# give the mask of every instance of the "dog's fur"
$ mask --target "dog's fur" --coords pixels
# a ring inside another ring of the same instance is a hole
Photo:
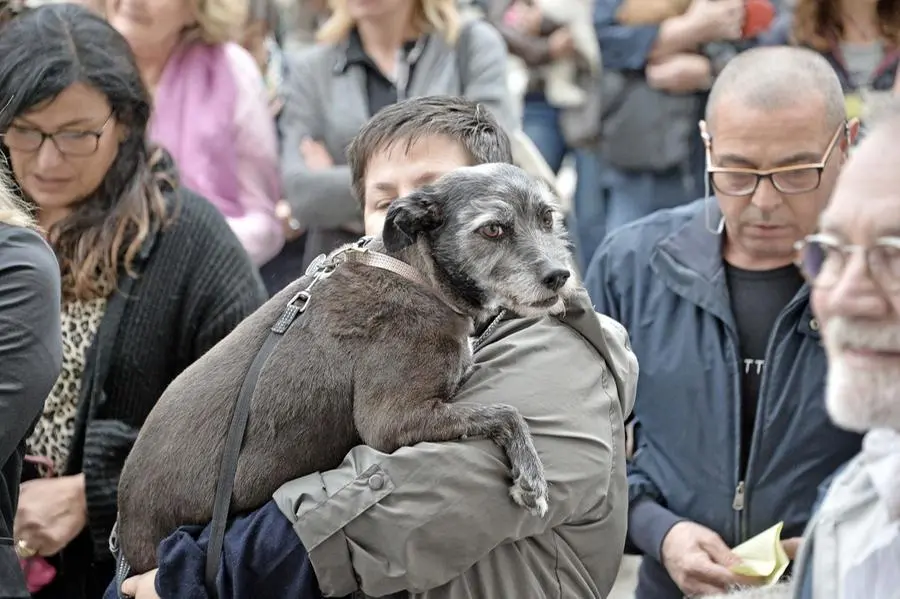
[[[490,437],[506,451],[512,470],[511,498],[537,515],[547,510],[548,491],[542,467],[523,417],[511,406],[449,403],[470,368],[472,359],[469,338],[474,322],[486,319],[502,306],[521,314],[560,313],[578,288],[574,277],[564,278],[571,269],[571,252],[550,188],[511,165],[492,164],[460,169],[442,177],[438,182],[393,203],[387,215],[382,240],[374,239],[369,246],[412,265],[432,286],[429,290],[390,271],[346,261],[313,287],[307,310],[287,332],[260,373],[236,476],[231,512],[246,511],[261,506],[284,481],[337,467],[352,447],[362,442],[386,453],[422,441],[446,441],[475,436]],[[243,378],[274,322],[301,285],[297,281],[254,313],[171,384],[147,419],[124,468],[119,487],[119,545],[135,573],[155,568],[157,544],[180,525],[209,522],[225,437]],[[507,233],[497,240],[486,237],[485,225],[499,225]]]
[[[593,0],[534,0],[544,17],[558,24],[569,28],[577,53],[595,75],[599,76],[601,68],[600,50],[593,24]],[[578,85],[578,60],[574,58],[557,60],[547,65],[537,67],[544,81],[545,86],[544,90],[548,103],[559,108],[570,108],[582,105],[587,100],[587,92]],[[509,85],[514,94],[520,96],[524,95],[529,69],[521,59],[510,57],[508,68]]]

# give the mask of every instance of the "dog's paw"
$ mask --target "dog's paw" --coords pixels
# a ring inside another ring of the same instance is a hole
[[[548,510],[549,500],[549,494],[546,482],[541,479],[535,480],[530,480],[523,475],[519,475],[514,479],[514,483],[510,489],[510,495],[513,501],[520,506],[526,509],[532,514],[539,517],[545,516]]]

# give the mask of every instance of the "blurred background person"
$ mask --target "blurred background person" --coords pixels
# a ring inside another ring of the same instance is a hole
[[[790,41],[815,49],[827,58],[840,78],[845,93],[848,117],[861,119],[864,133],[867,122],[878,115],[885,103],[900,91],[897,72],[900,67],[900,0],[796,0]]]
[[[154,113],[150,125],[150,138],[168,150],[174,158],[181,179],[187,187],[209,199],[223,214],[256,265],[260,266],[276,255],[283,245],[282,227],[275,215],[275,205],[281,197],[276,133],[267,93],[256,63],[246,50],[236,43],[246,22],[247,6],[243,0],[106,0],[105,11],[110,23],[127,39],[136,57],[141,75],[153,98]]]
[[[15,196],[5,175],[0,174],[0,365],[0,502],[0,596],[14,598],[29,596],[17,553],[29,556],[29,547],[18,544],[13,535],[26,438],[60,372],[62,353],[62,342],[60,328],[60,285],[59,268],[53,252],[35,228],[27,209]]]
[[[506,50],[502,38],[486,21],[474,20],[463,23],[455,0],[334,0],[331,15],[318,32],[320,44],[301,53],[291,67],[290,90],[282,114],[283,139],[282,160],[285,197],[291,208],[291,215],[307,232],[305,263],[345,242],[355,240],[362,232],[361,214],[352,192],[344,150],[363,124],[385,106],[410,97],[434,95],[460,95],[483,104],[510,131],[518,128],[506,85]]]
[[[705,108],[707,93],[718,74],[736,53],[768,40],[763,33],[755,30],[750,38],[744,27],[747,14],[745,0],[693,0],[689,3],[678,1],[652,3],[644,0],[596,0],[595,24],[604,63],[603,133],[600,144],[606,202],[607,232],[658,210],[682,205],[701,196],[704,182],[704,149],[695,127]],[[636,8],[663,6],[662,18],[656,19],[650,14],[635,19]]]
[[[141,425],[163,391],[175,377],[260,305],[266,296],[251,261],[220,213],[207,201],[181,186],[170,158],[162,151],[149,149],[145,131],[150,117],[150,98],[125,39],[94,12],[74,4],[50,4],[17,17],[0,33],[0,96],[9,100],[0,116],[1,152],[56,254],[62,282],[61,310],[63,347],[62,370],[27,441],[27,452],[50,466],[28,471],[22,484],[14,529],[16,540],[31,552],[50,559],[57,576],[35,596],[74,599],[100,597],[114,574],[108,541],[115,518],[118,475]]]

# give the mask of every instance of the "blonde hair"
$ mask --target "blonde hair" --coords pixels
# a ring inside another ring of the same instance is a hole
[[[450,45],[455,44],[460,30],[460,12],[456,0],[415,0],[415,5],[413,17],[415,25],[421,33],[435,32],[442,36]],[[331,15],[319,29],[316,36],[317,41],[324,43],[336,44],[346,39],[355,26],[355,22],[348,13],[345,0],[329,0]]]
[[[250,4],[245,0],[189,0],[197,24],[186,32],[186,37],[196,39],[211,45],[221,44],[238,40],[245,25]]]
[[[12,189],[8,178],[5,173],[0,172],[0,223],[14,226],[25,227],[34,227],[34,222],[28,210]]]

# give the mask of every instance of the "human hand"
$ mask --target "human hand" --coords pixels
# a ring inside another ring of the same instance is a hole
[[[156,591],[155,584],[156,575],[159,569],[155,569],[142,574],[126,579],[122,584],[121,590],[123,595],[129,596],[135,599],[161,599]]]
[[[328,151],[323,144],[308,137],[301,141],[299,150],[306,165],[310,170],[324,170],[334,166],[333,161]]]
[[[744,0],[693,0],[684,17],[693,27],[696,32],[700,43],[726,40],[730,41],[741,39],[745,14]]]
[[[521,1],[517,1],[511,5],[507,12],[508,21],[518,30],[532,36],[540,36],[543,19],[543,15],[539,7]]]
[[[14,537],[27,549],[43,556],[55,555],[66,546],[85,528],[87,521],[87,513],[84,474],[33,480],[21,483],[17,512],[14,523]]]
[[[555,60],[573,57],[576,53],[574,44],[574,40],[568,27],[560,27],[548,36],[548,45],[551,58]]]
[[[680,53],[649,63],[644,71],[648,85],[652,88],[672,93],[688,93],[708,89],[712,83],[712,65],[710,60],[703,55],[690,53]]]
[[[803,540],[802,537],[792,537],[781,541],[782,546],[787,556],[791,561],[795,560]]]
[[[675,524],[665,537],[662,546],[662,562],[671,577],[685,595],[690,596],[704,595],[724,592],[733,585],[742,585],[751,586],[759,584],[759,580],[735,574],[728,569],[741,561],[715,532],[697,523],[685,521]]]
[[[281,223],[286,240],[291,241],[303,234],[303,228],[301,224],[297,219],[293,217],[291,205],[285,200],[280,200],[275,207],[275,214]]]

